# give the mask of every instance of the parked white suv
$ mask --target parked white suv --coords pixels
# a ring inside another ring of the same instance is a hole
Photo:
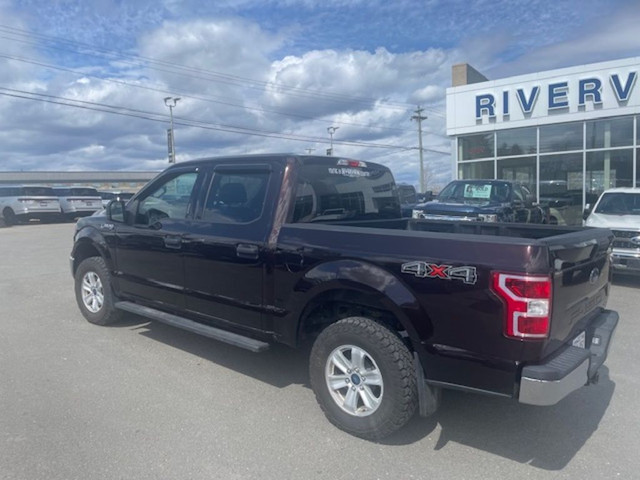
[[[0,185],[0,212],[6,225],[12,225],[35,218],[45,221],[55,220],[58,216],[60,211],[60,205],[57,197],[53,192],[52,187],[37,185]]]
[[[607,228],[611,229],[615,236],[613,244],[612,261],[613,271],[619,273],[629,273],[640,274],[640,188],[615,188],[604,191],[592,209],[587,204],[585,226]]]
[[[96,211],[102,209],[102,199],[98,192],[95,188],[82,186],[73,186],[69,187],[53,187],[53,192],[58,197],[60,204],[60,212],[64,218],[70,220],[79,217],[92,215]]]

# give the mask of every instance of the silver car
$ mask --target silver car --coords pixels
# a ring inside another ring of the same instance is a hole
[[[51,187],[38,185],[0,185],[0,212],[6,225],[12,225],[34,219],[39,219],[42,221],[52,221],[58,218],[60,213],[60,204],[58,198]]]
[[[58,197],[60,205],[60,212],[65,219],[72,220],[78,217],[88,216],[92,215],[95,211],[102,209],[102,199],[98,192],[95,188],[82,186],[72,186],[70,187],[53,187],[53,192]]]

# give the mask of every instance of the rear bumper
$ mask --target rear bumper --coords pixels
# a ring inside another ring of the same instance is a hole
[[[640,274],[640,253],[632,251],[623,251],[614,249],[611,258],[611,267],[615,273],[625,273]]]
[[[618,313],[605,309],[591,324],[587,332],[588,349],[572,346],[567,346],[557,355],[546,363],[538,365],[530,365],[523,368],[520,385],[519,403],[543,406],[554,405],[572,392],[587,384],[596,377],[597,371],[607,358],[612,338],[618,323]]]

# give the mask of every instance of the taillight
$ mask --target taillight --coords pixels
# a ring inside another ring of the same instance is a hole
[[[492,288],[505,302],[507,309],[504,333],[507,337],[534,339],[548,337],[550,328],[551,305],[552,293],[551,278],[547,276],[533,275],[516,275],[497,272],[492,273]]]

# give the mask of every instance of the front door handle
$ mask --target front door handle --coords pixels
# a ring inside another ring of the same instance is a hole
[[[249,244],[238,244],[236,248],[237,257],[255,260],[259,259],[259,249],[257,245]]]
[[[182,240],[181,236],[173,235],[169,235],[164,238],[164,241],[165,247],[175,249],[180,249],[182,245]]]

